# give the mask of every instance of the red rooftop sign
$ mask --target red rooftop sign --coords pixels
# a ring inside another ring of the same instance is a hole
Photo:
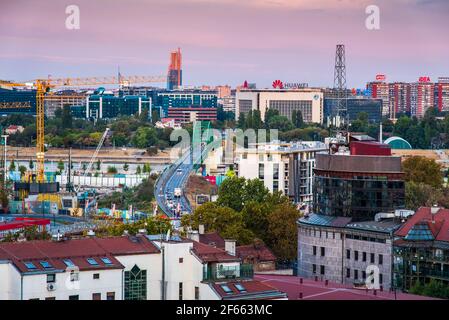
[[[376,77],[376,81],[385,81],[386,79],[386,75],[382,74],[377,74]]]
[[[421,76],[423,77],[419,77],[419,82],[430,82],[430,77],[426,76]]]

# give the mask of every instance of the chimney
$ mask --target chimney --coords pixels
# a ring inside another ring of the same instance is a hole
[[[205,229],[203,224],[200,224],[198,228],[199,234],[202,235],[204,234]]]
[[[198,242],[200,241],[199,232],[194,230],[188,232],[188,238],[191,240]]]
[[[233,256],[237,255],[236,254],[236,240],[225,239],[225,251],[229,254]]]

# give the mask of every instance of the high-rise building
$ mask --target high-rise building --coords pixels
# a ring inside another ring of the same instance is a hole
[[[389,83],[389,99],[390,119],[396,119],[398,114],[410,114],[410,96],[411,92],[409,83],[399,82]]]
[[[170,90],[176,89],[182,86],[182,62],[181,51],[179,47],[177,51],[172,51],[170,54],[170,62],[167,79],[167,89]]]
[[[442,77],[438,78],[438,83],[435,84],[435,104],[439,111],[449,111],[449,77]]]
[[[429,77],[420,77],[419,81],[411,84],[410,107],[411,111],[411,115],[419,118],[423,117],[428,108],[434,107],[434,96],[435,84],[431,82]]]
[[[379,99],[383,100],[382,101],[382,116],[388,116],[390,115],[389,106],[389,87],[388,83],[380,81],[377,81],[373,82],[369,82],[367,85],[367,89],[371,91],[372,95],[372,98]]]

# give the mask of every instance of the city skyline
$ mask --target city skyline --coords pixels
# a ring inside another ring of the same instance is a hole
[[[348,88],[365,86],[366,82],[375,80],[375,74],[386,74],[388,82],[398,81],[415,82],[421,76],[429,76],[432,81],[449,74],[449,43],[443,40],[449,23],[444,17],[449,11],[449,3],[441,0],[351,1],[302,1],[298,0],[250,1],[221,0],[217,1],[197,0],[171,0],[93,1],[79,0],[74,3],[80,10],[80,30],[65,29],[66,7],[71,3],[52,0],[44,0],[37,4],[24,1],[10,1],[2,4],[0,35],[3,49],[0,55],[0,79],[29,80],[50,75],[54,77],[99,76],[115,75],[119,65],[122,74],[166,75],[171,51],[181,46],[183,54],[183,81],[185,85],[219,84],[240,85],[245,81],[257,83],[258,87],[270,87],[273,80],[279,79],[285,82],[308,82],[310,86],[333,86],[333,74],[335,47],[336,43],[345,43]],[[368,30],[365,25],[366,18],[365,7],[374,4],[380,8],[380,30]]]

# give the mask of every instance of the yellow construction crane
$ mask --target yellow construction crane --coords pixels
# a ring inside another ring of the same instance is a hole
[[[90,77],[76,78],[38,79],[31,81],[36,90],[36,132],[37,136],[36,143],[37,171],[37,182],[41,183],[45,182],[44,166],[45,160],[45,140],[44,136],[45,132],[44,115],[45,117],[44,102],[45,94],[49,92],[51,88],[58,87],[70,87],[93,86],[107,84],[118,84],[121,86],[128,86],[135,83],[153,83],[166,82],[166,76],[121,76],[113,77]],[[25,87],[30,85],[30,83],[19,83],[1,80],[0,81],[0,86],[9,87]],[[0,108],[12,108],[17,107],[17,103],[4,103],[0,104]]]

